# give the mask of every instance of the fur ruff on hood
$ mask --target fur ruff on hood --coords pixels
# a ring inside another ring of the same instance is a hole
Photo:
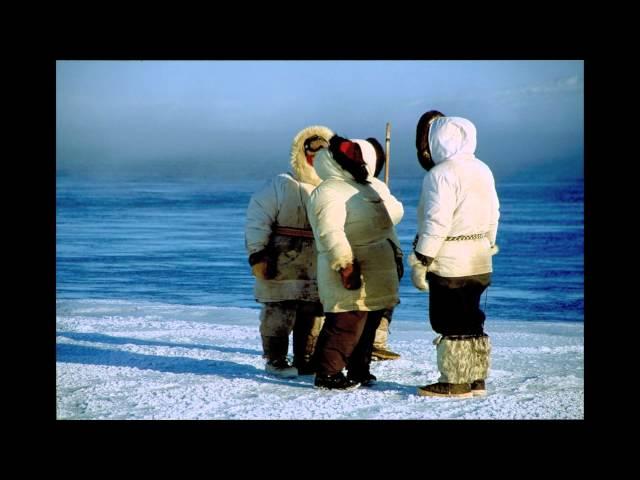
[[[335,134],[329,128],[322,126],[310,126],[300,131],[295,137],[292,143],[290,161],[294,177],[299,181],[316,186],[320,184],[322,180],[317,174],[314,167],[307,163],[304,147],[305,140],[312,136],[317,135],[325,139],[328,143],[330,138]]]

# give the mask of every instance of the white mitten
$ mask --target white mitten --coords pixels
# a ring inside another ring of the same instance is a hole
[[[419,290],[427,292],[429,289],[428,283],[426,279],[427,267],[423,265],[421,261],[416,258],[415,253],[411,253],[408,258],[408,262],[412,269],[412,274],[411,276],[413,285]]]
[[[491,255],[495,255],[499,252],[499,248],[497,244],[493,244],[495,245],[491,246],[490,253]]]

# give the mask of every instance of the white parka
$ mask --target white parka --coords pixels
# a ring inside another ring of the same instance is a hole
[[[306,206],[311,192],[321,181],[313,167],[307,163],[304,148],[304,140],[316,134],[328,141],[334,134],[331,130],[322,126],[313,126],[304,129],[296,135],[292,143],[290,160],[292,173],[283,173],[276,176],[251,197],[247,212],[245,228],[245,245],[249,255],[260,251],[269,246],[275,257],[277,274],[274,279],[268,280],[256,278],[254,292],[257,302],[277,302],[289,300],[318,301],[316,274],[316,254],[313,238],[295,237],[273,233],[276,227],[284,227],[311,230],[307,217]]]
[[[434,259],[428,270],[443,277],[461,277],[492,272],[491,246],[495,245],[499,218],[499,203],[493,175],[489,167],[474,155],[476,147],[476,128],[470,121],[459,117],[440,117],[431,124],[429,135],[429,146],[435,166],[425,175],[417,213],[418,227],[418,240],[415,251]],[[472,240],[444,240],[448,237],[457,237],[478,234],[486,234],[483,238]]]
[[[358,141],[370,174],[369,178],[370,184],[359,184],[352,175],[337,164],[328,149],[321,149],[315,157],[315,170],[323,182],[312,192],[308,207],[309,220],[312,226],[318,252],[317,270],[320,299],[326,312],[363,311],[373,311],[394,307],[398,302],[398,288],[399,282],[395,260],[394,249],[390,242],[396,242],[396,247],[400,249],[394,227],[401,219],[404,213],[402,205],[390,192],[385,184],[372,176],[371,164],[375,165],[375,152],[372,146],[366,142],[370,148],[362,148],[362,141]],[[353,262],[354,258],[358,260],[361,270],[362,287],[357,290],[348,290],[342,285],[339,270]]]

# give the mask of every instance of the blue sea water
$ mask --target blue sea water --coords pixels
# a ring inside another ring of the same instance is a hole
[[[175,179],[162,181],[156,180],[89,179],[58,176],[56,187],[56,292],[58,300],[79,299],[146,301],[184,305],[202,305],[259,308],[252,295],[253,282],[244,247],[244,220],[249,198],[265,180],[238,182]],[[494,257],[493,282],[481,300],[488,320],[584,321],[584,212],[583,181],[573,182],[497,182],[497,188],[501,203],[501,216],[497,242],[501,252]],[[396,178],[391,181],[391,190],[405,206],[405,215],[397,229],[405,255],[409,254],[416,229],[416,210],[422,178]],[[417,291],[411,284],[409,275],[405,275],[400,286],[401,304],[396,308],[394,319],[427,322],[428,295]]]

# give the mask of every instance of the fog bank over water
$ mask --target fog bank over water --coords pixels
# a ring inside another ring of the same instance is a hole
[[[391,176],[400,177],[423,175],[415,156],[415,127],[421,114],[431,109],[472,120],[478,129],[477,156],[491,166],[498,180],[522,175],[552,179],[581,178],[583,174],[584,140],[584,61],[297,61],[58,61],[56,75],[56,167],[58,174],[86,176],[157,177],[263,178],[287,169],[291,142],[297,132],[307,126],[321,123],[343,136],[353,138],[377,137],[384,145],[385,124],[391,122]]]

